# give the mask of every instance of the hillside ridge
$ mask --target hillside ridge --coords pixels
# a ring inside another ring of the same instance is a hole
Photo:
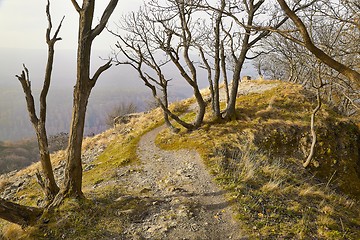
[[[127,123],[85,140],[84,145],[84,192],[89,201],[84,204],[68,203],[63,207],[75,211],[60,211],[54,216],[46,216],[47,222],[27,233],[18,233],[20,237],[30,235],[35,239],[56,239],[62,237],[66,239],[193,239],[197,237],[203,239],[246,239],[258,238],[275,239],[280,237],[294,239],[338,239],[342,237],[355,240],[360,236],[358,212],[355,200],[338,192],[337,187],[340,183],[338,172],[331,178],[317,178],[318,168],[313,166],[308,170],[302,168],[303,155],[309,145],[305,137],[310,118],[303,113],[311,112],[311,104],[296,85],[275,81],[251,81],[240,84],[238,120],[229,122],[213,122],[208,115],[203,127],[198,130],[190,132],[183,130],[176,134],[163,127],[162,115],[159,109],[139,116]],[[39,165],[35,164],[29,168],[0,178],[0,187],[7,195],[8,199],[22,203],[39,204],[40,190],[32,176]],[[359,136],[344,120],[333,117],[329,118],[328,109],[324,109],[321,117],[338,124],[340,130],[348,129],[342,141],[347,145],[338,151],[349,151],[347,147],[357,143],[350,136]],[[327,157],[338,157],[337,162],[330,169],[347,164],[340,159],[341,154],[334,155],[326,149],[337,145],[328,145],[324,135],[319,139],[326,148],[324,153],[320,151],[315,162]],[[53,160],[58,175],[60,175],[65,152],[54,154]],[[188,112],[184,111],[184,117],[192,116],[191,100],[173,103],[187,105]],[[11,225],[0,222],[5,237],[10,235]],[[304,153],[297,144],[301,139],[305,139],[302,145]],[[349,158],[353,159],[357,156],[349,154]]]

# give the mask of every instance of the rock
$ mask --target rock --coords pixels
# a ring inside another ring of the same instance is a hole
[[[84,169],[84,172],[88,171],[94,168],[96,166],[92,164],[89,165],[86,165]]]
[[[121,116],[115,117],[113,120],[114,127],[115,127],[121,124],[125,124],[129,123],[131,119],[140,117],[141,116],[145,113],[143,112],[139,112],[141,113],[134,113],[128,114]]]

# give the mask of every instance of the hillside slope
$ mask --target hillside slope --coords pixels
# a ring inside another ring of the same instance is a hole
[[[179,229],[194,233],[188,238],[197,237],[203,239],[225,239],[220,229],[215,226],[216,220],[229,226],[228,234],[234,239],[246,238],[253,239],[360,239],[360,213],[357,206],[359,195],[360,129],[350,121],[339,116],[325,105],[319,113],[316,124],[319,137],[315,158],[308,170],[301,167],[310,146],[309,124],[311,111],[314,106],[314,97],[298,85],[269,81],[253,81],[240,84],[240,93],[237,104],[237,120],[229,122],[214,121],[209,113],[204,124],[199,130],[190,132],[184,130],[175,135],[166,129],[157,134],[156,144],[166,150],[194,149],[199,153],[208,172],[192,158],[182,153],[183,158],[173,163],[174,173],[164,165],[167,161],[159,156],[160,152],[144,156],[139,149],[139,142],[147,139],[148,133],[162,125],[162,114],[158,109],[132,120],[128,123],[85,140],[83,160],[84,168],[84,192],[88,200],[81,202],[68,201],[56,213],[47,213],[36,226],[23,231],[14,225],[0,222],[4,239],[181,239],[185,237]],[[41,204],[41,193],[33,175],[39,164],[35,164],[25,170],[0,177],[1,197],[25,204]],[[205,221],[213,232],[207,235],[204,231],[207,227],[198,223],[202,213],[201,201],[195,198],[193,193],[212,187],[208,180],[196,187],[191,188],[193,179],[200,175],[209,176],[208,171],[225,192],[217,190],[221,204],[209,215],[213,220]],[[188,100],[174,104],[173,108],[184,112],[183,118],[190,119],[195,116],[191,112],[193,100]],[[52,155],[57,177],[60,182],[63,168],[64,151]],[[228,203],[232,206],[237,223],[228,218]],[[163,178],[158,178],[155,172],[160,172]]]

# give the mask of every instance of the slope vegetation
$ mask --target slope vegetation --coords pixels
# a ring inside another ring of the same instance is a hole
[[[161,111],[157,109],[133,119],[128,123],[85,140],[83,160],[84,170],[84,190],[87,200],[82,202],[68,200],[59,210],[45,214],[36,226],[22,230],[14,225],[0,222],[4,239],[185,239],[224,239],[225,235],[234,239],[360,239],[360,214],[357,204],[359,199],[360,131],[350,120],[340,117],[325,105],[318,114],[316,123],[319,139],[314,158],[309,169],[303,169],[302,164],[309,150],[311,141],[309,132],[310,115],[315,103],[314,96],[297,85],[273,81],[242,82],[237,103],[237,120],[229,122],[214,121],[209,113],[203,126],[198,130],[190,132],[183,130],[177,134],[157,128],[163,124]],[[0,177],[1,197],[29,205],[41,204],[41,191],[33,176],[39,165],[35,164],[26,169]],[[192,99],[173,104],[173,110],[183,113],[183,118],[188,120],[194,117]],[[52,155],[57,177],[61,181],[64,151]],[[175,151],[175,156],[183,156],[176,160],[169,161],[171,151]],[[196,161],[196,155],[190,154],[195,149],[203,161]],[[226,233],[221,232],[221,224],[228,226]],[[156,137],[156,146],[146,142]],[[211,183],[209,172],[218,185]],[[236,216],[237,222],[232,221],[230,214]],[[206,234],[206,229],[212,230],[212,234]]]

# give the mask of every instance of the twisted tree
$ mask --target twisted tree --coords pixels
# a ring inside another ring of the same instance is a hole
[[[121,27],[127,34],[121,34],[110,31],[120,39],[116,45],[125,60],[116,53],[116,64],[126,64],[132,66],[139,74],[140,78],[151,91],[154,97],[164,112],[165,121],[173,130],[177,131],[169,121],[169,117],[173,119],[187,129],[195,129],[201,126],[204,116],[206,106],[198,85],[198,80],[199,76],[195,61],[192,58],[191,54],[195,47],[195,43],[200,34],[197,29],[198,19],[194,17],[198,9],[196,3],[200,0],[194,1],[190,4],[176,0],[170,0],[164,6],[159,2],[152,2],[147,4],[136,13],[132,13],[125,17]],[[192,88],[198,107],[197,115],[194,121],[190,123],[184,121],[169,109],[168,104],[168,84],[174,76],[170,76],[164,68],[169,66],[176,71],[177,76],[182,79]]]

